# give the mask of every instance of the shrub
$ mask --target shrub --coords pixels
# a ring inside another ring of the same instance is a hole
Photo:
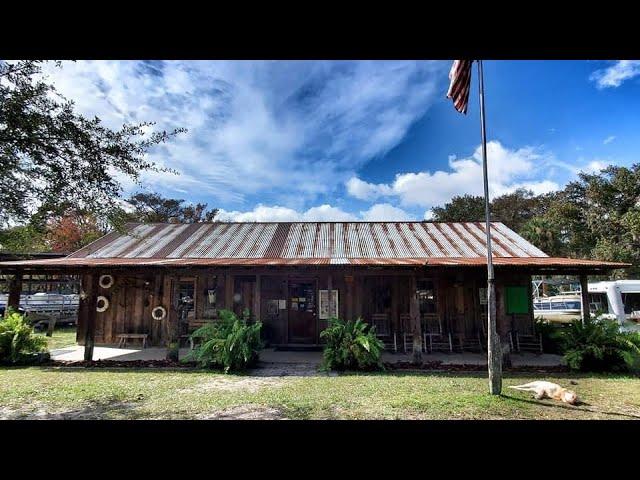
[[[195,360],[202,366],[208,368],[223,368],[225,373],[244,370],[255,362],[258,358],[258,353],[262,346],[260,335],[262,324],[259,322],[248,324],[249,314],[248,309],[243,312],[242,318],[238,318],[234,313],[228,310],[220,310],[218,322],[205,325],[193,332],[191,336],[194,342],[197,338],[201,342],[185,357],[185,361]]]
[[[45,338],[34,333],[33,327],[26,322],[23,315],[16,312],[11,312],[6,318],[0,321],[0,362],[6,362],[15,363],[27,360],[39,352],[46,351],[47,342]]]
[[[336,318],[330,318],[328,327],[319,335],[327,341],[324,350],[323,368],[331,370],[365,370],[382,369],[381,355],[384,345],[375,335],[375,327],[367,325],[360,317],[354,321],[346,321]]]
[[[637,369],[640,363],[640,333],[621,332],[619,326],[615,320],[598,318],[588,320],[583,324],[579,321],[574,323],[563,332],[561,341],[565,358],[569,367],[574,370],[589,371],[628,371]]]

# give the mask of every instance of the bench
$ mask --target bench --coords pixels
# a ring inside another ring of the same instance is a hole
[[[134,339],[142,339],[142,347],[146,349],[146,341],[149,334],[140,334],[130,333],[128,334],[121,334],[117,335],[118,341],[118,348],[122,348],[126,347],[127,340]]]

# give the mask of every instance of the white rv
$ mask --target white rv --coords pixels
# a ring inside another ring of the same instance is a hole
[[[591,283],[588,285],[590,308],[591,313],[604,312],[605,316],[613,319],[617,319],[623,329],[627,330],[640,331],[640,280],[620,280],[616,281],[606,281]]]

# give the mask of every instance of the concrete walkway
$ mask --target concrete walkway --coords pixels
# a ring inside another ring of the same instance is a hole
[[[165,360],[166,352],[165,348],[152,347],[144,349],[138,348],[119,348],[108,346],[95,346],[93,360],[112,360],[123,361],[146,360]],[[296,364],[312,366],[319,366],[322,360],[322,352],[278,351],[271,349],[264,349],[260,354],[260,363],[265,364]],[[433,353],[423,355],[424,362],[433,362],[440,361],[444,365],[486,365],[487,361],[486,354],[472,353]],[[526,366],[537,367],[550,367],[564,364],[562,356],[550,354],[516,353],[511,355],[511,360],[514,367]],[[84,348],[78,345],[51,351],[52,360],[61,361],[82,361],[84,357]],[[383,361],[388,363],[407,362],[411,361],[411,355],[401,354],[383,353]],[[190,350],[185,348],[180,350],[180,358],[184,358]]]

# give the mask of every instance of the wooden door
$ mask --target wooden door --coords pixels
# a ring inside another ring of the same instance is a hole
[[[316,343],[317,332],[316,299],[317,284],[315,280],[307,279],[289,281],[289,294],[288,299],[289,317],[289,343],[296,344],[296,343],[311,344]]]

